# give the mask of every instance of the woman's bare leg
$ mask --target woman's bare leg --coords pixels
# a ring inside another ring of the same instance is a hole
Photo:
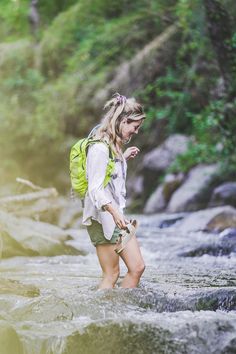
[[[138,284],[142,274],[143,273],[145,269],[145,265],[143,260],[138,242],[136,238],[136,236],[133,236],[127,244],[125,248],[120,254],[121,257],[126,265],[128,269],[128,271],[126,275],[121,284],[121,287],[126,288],[132,288],[137,287]]]
[[[102,245],[97,245],[96,248],[97,255],[103,272],[103,278],[99,286],[99,289],[113,288],[119,276],[119,257],[114,250],[116,246],[117,245],[108,244],[104,244]]]

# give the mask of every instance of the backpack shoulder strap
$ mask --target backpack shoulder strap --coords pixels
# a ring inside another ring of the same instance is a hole
[[[102,143],[106,145],[109,149],[109,159],[113,160],[115,157],[115,155],[111,148],[111,146],[105,141],[98,139],[96,139],[88,138],[86,148],[86,154],[87,156],[88,147],[92,144],[98,143]]]

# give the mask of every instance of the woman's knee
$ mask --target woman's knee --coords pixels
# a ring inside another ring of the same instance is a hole
[[[136,276],[141,276],[143,273],[145,269],[145,266],[144,262],[139,262],[141,263],[138,263],[130,269],[128,271],[132,274]]]

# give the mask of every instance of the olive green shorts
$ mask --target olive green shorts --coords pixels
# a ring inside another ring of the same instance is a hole
[[[97,245],[106,244],[116,244],[119,234],[121,230],[116,226],[113,234],[111,239],[109,240],[104,237],[103,229],[101,224],[94,220],[92,220],[92,225],[86,227],[92,243],[96,248]]]

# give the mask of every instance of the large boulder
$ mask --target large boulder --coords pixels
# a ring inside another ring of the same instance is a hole
[[[57,225],[62,228],[69,228],[74,227],[74,223],[81,218],[82,212],[82,206],[81,201],[76,197],[72,198],[68,197],[57,196],[52,198],[40,198],[35,201],[31,201],[28,203],[11,203],[5,206],[1,204],[1,208],[6,211],[11,213],[18,217],[26,217],[35,220]]]
[[[131,177],[127,180],[127,187],[128,195],[132,198],[137,198],[141,196],[142,196],[143,190],[143,176],[141,175],[135,175]]]
[[[229,228],[236,228],[236,209],[230,206],[223,206],[221,207],[211,208],[194,212],[187,216],[179,223],[177,227],[182,231],[180,232],[202,231],[217,232],[222,231]]]
[[[145,214],[149,214],[162,211],[165,209],[166,205],[166,201],[164,197],[163,189],[163,185],[161,185],[157,187],[157,188],[154,192],[149,198],[146,203],[144,208],[144,212]]]
[[[78,197],[74,197],[71,199],[66,199],[65,202],[64,208],[61,209],[59,214],[58,215],[58,221],[57,225],[62,228],[74,228],[81,227],[82,223],[81,219],[83,210],[82,209],[82,205],[81,201]]]
[[[168,205],[167,210],[170,212],[194,211],[205,208],[210,198],[211,191],[212,185],[219,168],[217,164],[211,165],[199,165],[193,168],[189,173],[184,183],[176,190],[172,196]]]
[[[168,168],[178,155],[183,154],[187,149],[190,138],[180,134],[174,134],[168,138],[158,147],[152,150],[144,156],[142,165],[144,169],[152,170],[156,172],[162,173]]]
[[[78,250],[66,244],[66,242],[71,236],[65,231],[54,225],[37,221],[37,222],[27,218],[18,218],[6,212],[0,211],[0,252],[2,253],[2,257],[23,256],[34,256],[38,255],[47,256],[53,256],[61,254],[79,254]]]
[[[209,205],[210,206],[229,205],[236,206],[236,182],[226,182],[215,188],[213,191]]]
[[[178,175],[170,174],[166,175],[163,184],[157,187],[157,188],[147,201],[144,209],[144,213],[153,213],[163,211],[166,207],[169,200],[172,194],[179,186],[182,183],[184,176],[182,173],[176,174]]]

